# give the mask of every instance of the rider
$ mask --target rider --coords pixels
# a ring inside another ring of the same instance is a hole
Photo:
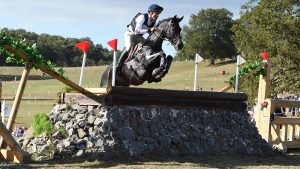
[[[160,6],[156,4],[151,4],[148,9],[148,13],[144,13],[144,14],[139,13],[134,17],[129,25],[127,25],[127,31],[126,31],[124,36],[125,46],[126,48],[122,53],[117,64],[116,70],[120,73],[121,69],[126,59],[129,52],[131,46],[133,47],[140,42],[144,42],[145,40],[146,39],[142,36],[146,33],[151,33],[155,31],[157,29],[155,25],[157,18],[158,20],[159,14],[163,11],[163,7]]]

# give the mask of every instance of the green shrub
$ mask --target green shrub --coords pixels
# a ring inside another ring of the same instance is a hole
[[[46,134],[49,138],[55,132],[54,125],[49,122],[49,119],[46,113],[38,113],[34,115],[33,121],[32,125],[34,132],[33,131],[34,136],[37,136],[43,133],[47,133]]]
[[[76,90],[68,86],[64,86],[63,91],[67,93],[75,92]]]

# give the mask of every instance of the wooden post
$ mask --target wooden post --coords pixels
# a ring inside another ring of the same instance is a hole
[[[5,150],[1,149],[0,155],[0,159],[4,158],[5,160],[9,160],[15,162],[21,163],[26,161],[30,161],[30,154],[27,152],[22,150],[18,143],[15,140],[11,135],[10,131],[7,130],[5,126],[1,121],[0,123],[0,134],[5,142],[10,148],[12,150]]]
[[[11,132],[13,128],[14,123],[17,115],[17,112],[19,108],[21,100],[23,95],[27,80],[28,79],[31,67],[31,65],[27,64],[26,64],[24,69],[23,72],[20,83],[18,87],[18,88],[14,102],[12,108],[8,121],[8,122],[6,126],[8,130],[9,131]],[[0,147],[2,147],[3,143],[1,140]]]
[[[261,75],[260,76],[259,87],[258,92],[257,103],[255,113],[256,126],[258,129],[258,130],[262,136],[267,142],[269,141],[270,125],[270,111],[274,109],[275,108],[271,107],[272,105],[270,100],[268,100],[268,104],[267,108],[263,108],[262,110],[261,104],[269,97],[270,74],[271,74],[271,64],[269,61],[268,63],[265,67],[265,76]]]
[[[26,85],[26,83],[28,79],[31,67],[31,65],[27,64],[26,64],[24,69],[23,72],[20,83],[19,84],[15,99],[12,108],[11,113],[9,117],[7,125],[7,129],[10,131],[12,131],[15,120],[21,101]]]

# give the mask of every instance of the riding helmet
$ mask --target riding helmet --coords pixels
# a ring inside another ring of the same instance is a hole
[[[156,4],[153,4],[149,6],[148,11],[149,12],[157,12],[161,13],[163,11],[163,7],[160,6]]]

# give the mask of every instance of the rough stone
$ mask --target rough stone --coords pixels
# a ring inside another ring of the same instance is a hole
[[[87,136],[87,134],[84,130],[80,128],[80,129],[77,130],[78,136],[80,138],[85,138],[83,137]]]
[[[198,108],[147,107],[137,106],[106,106],[102,105],[96,108],[93,106],[81,106],[76,103],[70,106],[62,105],[55,105],[50,114],[50,122],[54,124],[56,128],[61,127],[68,132],[68,138],[63,138],[57,133],[53,134],[50,141],[45,135],[29,139],[25,138],[19,141],[24,148],[31,153],[36,153],[40,154],[41,159],[45,159],[45,153],[53,153],[48,150],[51,144],[57,145],[54,153],[56,158],[69,157],[84,157],[92,159],[108,159],[117,156],[133,156],[137,157],[149,154],[159,155],[164,154],[172,156],[188,155],[222,154],[253,155],[260,155],[266,153],[272,154],[272,150],[259,134],[255,126],[249,120],[245,112],[236,112]]]

